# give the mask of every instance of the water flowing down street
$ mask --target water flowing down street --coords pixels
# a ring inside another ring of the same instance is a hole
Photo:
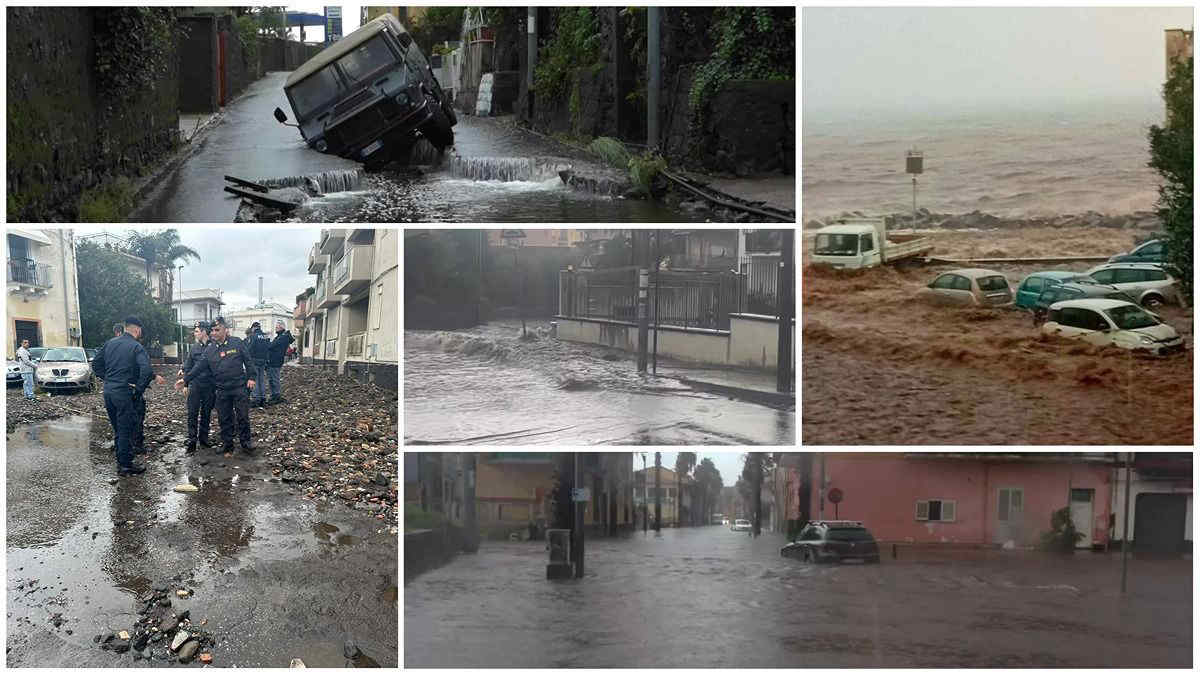
[[[1129,594],[1120,595],[1120,555],[1082,553],[1067,557],[1020,551],[915,552],[903,546],[897,561],[887,552],[881,565],[811,565],[778,555],[784,538],[766,533],[758,540],[718,525],[587,540],[584,579],[547,582],[545,542],[484,542],[477,554],[465,554],[406,583],[404,594],[404,664],[409,667],[605,667],[692,668],[813,667],[1190,667],[1192,660],[1192,600],[1192,566],[1191,560],[1133,559],[1129,569]]]
[[[313,178],[324,195],[310,199],[287,219],[314,222],[704,222],[705,212],[684,213],[647,200],[621,198],[567,186],[559,175],[564,169],[591,176],[612,177],[615,173],[586,154],[522,130],[503,120],[461,115],[455,130],[455,146],[443,156],[417,153],[420,168],[393,168],[367,175],[358,163],[310,149],[295,128],[279,124],[271,114],[276,106],[289,109],[283,86],[287,72],[273,72],[249,86],[244,94],[228,106],[214,128],[200,136],[200,147],[176,170],[167,175],[132,216],[132,220],[151,222],[234,222],[242,198],[223,192],[226,175],[277,186],[303,184],[305,178]]]
[[[520,322],[505,321],[461,331],[405,331],[404,390],[405,444],[517,444],[792,445],[795,441],[795,416],[793,406],[774,407],[697,389],[674,378],[638,375],[634,355],[603,347],[566,342],[550,336],[546,321],[529,321],[529,339],[521,339]],[[683,365],[660,358],[660,373],[687,372]]]

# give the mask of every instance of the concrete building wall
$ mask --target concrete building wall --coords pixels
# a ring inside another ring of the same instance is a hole
[[[37,323],[41,346],[82,346],[76,266],[74,232],[68,229],[32,230],[29,236],[50,242],[47,244],[21,236],[22,230],[7,230],[8,237],[21,237],[27,243],[28,257],[36,264],[51,266],[45,275],[50,287],[33,292],[27,285],[8,283],[6,307],[6,322],[7,326],[6,355],[11,359],[15,354],[16,346],[15,341],[17,321]],[[12,260],[12,254],[6,237],[6,259]]]
[[[397,230],[379,229],[375,233],[375,245],[373,259],[374,272],[371,290],[367,342],[377,345],[373,361],[393,364],[398,363],[399,341],[398,287],[399,271],[399,234]]]
[[[1144,494],[1163,494],[1186,495],[1187,503],[1187,511],[1184,536],[1185,541],[1189,542],[1193,541],[1193,487],[1190,481],[1180,480],[1175,481],[1153,480],[1146,479],[1134,471],[1131,476],[1130,486],[1129,525],[1135,539],[1137,535],[1136,520],[1138,496]],[[1120,541],[1124,540],[1125,471],[1120,468],[1114,468],[1112,480],[1111,511],[1115,516],[1113,539]]]
[[[682,360],[707,364],[736,366],[771,370],[777,366],[777,321],[754,318],[750,315],[731,315],[731,331],[703,329],[686,329],[662,327],[658,339],[658,354]],[[558,338],[562,340],[609,346],[624,351],[635,352],[637,348],[637,325],[609,320],[585,319],[557,316]],[[653,343],[655,331],[653,327],[648,330],[649,340]],[[795,343],[795,329],[793,325],[793,346]]]
[[[1069,505],[1070,489],[1095,489],[1096,505],[1092,526],[1093,543],[1102,544],[1107,541],[1108,495],[1111,488],[1108,466],[1096,463],[1051,462],[989,462],[941,459],[923,459],[885,453],[824,454],[825,496],[835,487],[843,491],[843,501],[836,507],[826,499],[821,506],[822,491],[815,488],[811,507],[814,518],[862,520],[880,541],[935,543],[994,544],[1010,538],[1016,546],[1033,546],[1041,533],[1050,529],[1051,512]],[[1014,488],[1023,490],[1023,508],[1018,521],[1002,526],[997,519],[999,489]],[[917,500],[954,500],[956,513],[953,522],[924,521],[916,519]],[[815,472],[820,476],[822,458],[817,458]]]
[[[765,369],[775,369],[778,363],[778,320],[774,317],[764,317],[759,315],[741,314],[731,314],[728,364],[732,365]],[[796,343],[795,326],[793,321],[791,343],[793,347],[792,360],[795,361],[795,347]]]

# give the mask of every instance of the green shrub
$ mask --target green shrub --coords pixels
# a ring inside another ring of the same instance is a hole
[[[1069,507],[1065,507],[1054,512],[1051,517],[1051,530],[1040,535],[1039,550],[1066,553],[1073,553],[1078,542],[1083,539],[1084,535],[1076,530],[1070,515]]]
[[[585,67],[596,68],[602,56],[598,22],[590,7],[564,7],[552,10],[554,18],[553,37],[540,49],[534,77],[534,90],[544,100],[551,100],[568,94],[568,86],[577,69]]]
[[[592,141],[588,149],[608,164],[616,168],[627,169],[631,158],[629,153],[621,142],[610,137],[599,137]]]
[[[405,503],[404,512],[404,525],[405,531],[428,529],[436,529],[442,527],[446,521],[445,516],[439,512],[423,510],[419,505],[411,503]]]
[[[97,186],[83,192],[80,197],[79,217],[81,222],[122,222],[134,205],[134,190],[131,182],[127,177],[121,176],[114,180]]]
[[[651,188],[654,177],[667,168],[666,161],[657,153],[648,151],[642,155],[633,157],[628,162],[631,181],[636,189],[645,196],[651,196]]]

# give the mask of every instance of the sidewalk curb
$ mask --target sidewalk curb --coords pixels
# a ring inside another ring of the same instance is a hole
[[[763,390],[714,383],[678,376],[664,375],[664,377],[678,381],[694,389],[704,391],[726,395],[751,402],[779,408],[795,406],[795,393],[772,392]]]
[[[167,176],[176,170],[188,159],[200,149],[204,137],[224,119],[225,113],[223,108],[221,111],[212,115],[188,140],[184,141],[174,154],[160,165],[156,167],[140,180],[134,194],[135,205],[126,216],[127,218],[143,206],[145,201]]]

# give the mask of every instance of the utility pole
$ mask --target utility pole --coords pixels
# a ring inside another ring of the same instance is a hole
[[[660,7],[650,5],[647,9],[647,62],[648,74],[647,97],[647,146],[650,151],[655,151],[659,146],[659,93],[661,88],[660,21]]]
[[[657,352],[659,329],[659,302],[660,296],[659,291],[660,283],[661,251],[660,247],[661,235],[662,230],[655,230],[654,261],[654,323],[655,331],[653,341],[653,374],[657,375]]]
[[[527,7],[527,115],[529,120],[533,121],[535,110],[534,76],[537,58],[537,30],[536,23],[537,7]]]
[[[643,516],[643,532],[646,533],[648,529],[648,481],[647,460],[646,453],[641,453],[643,461],[643,502],[642,506]]]
[[[777,349],[777,392],[790,392],[792,388],[792,347],[794,303],[793,289],[794,279],[794,230],[786,229],[782,231],[781,258],[777,273],[777,302],[778,326]]]
[[[465,532],[464,551],[471,553],[477,552],[479,548],[479,532],[476,520],[475,480],[476,476],[477,458],[476,453],[460,453],[460,464],[463,475],[464,528]]]
[[[754,483],[755,483],[754,496],[754,511],[753,534],[755,538],[761,535],[761,522],[762,502],[761,497],[763,464],[762,453],[751,453],[753,457]]]
[[[638,303],[637,307],[638,317],[638,373],[645,373],[647,369],[648,343],[648,271],[645,265],[647,254],[646,230],[637,230],[634,235],[640,240],[642,245],[638,249]]]
[[[574,455],[574,478],[572,496],[575,518],[575,541],[572,547],[575,559],[575,578],[582,578],[584,574],[584,523],[583,502],[577,499],[578,491],[582,489],[580,483],[579,453],[577,451]]]
[[[526,327],[524,305],[526,297],[526,275],[521,273],[518,260],[519,250],[519,245],[514,250],[514,264],[515,272],[520,275],[521,282],[520,297],[518,301],[518,313],[520,314],[522,325],[522,337],[526,338]]]
[[[1131,453],[1126,452],[1125,455],[1125,493],[1123,523],[1122,552],[1121,594],[1125,594],[1127,587],[1127,578],[1128,556],[1130,548],[1129,513],[1131,474]]]
[[[656,532],[661,532],[661,452],[655,452],[656,468],[656,492],[655,496]]]

